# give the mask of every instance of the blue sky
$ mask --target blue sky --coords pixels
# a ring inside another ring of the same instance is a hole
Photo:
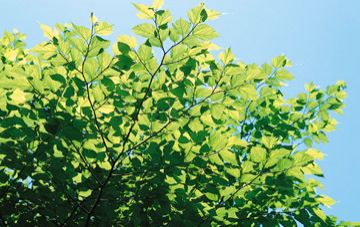
[[[303,84],[311,81],[323,87],[339,80],[345,80],[348,85],[345,114],[337,118],[339,122],[338,129],[330,135],[330,144],[317,146],[327,154],[325,160],[320,163],[326,176],[322,181],[326,187],[322,192],[334,197],[339,202],[332,208],[327,210],[328,213],[334,214],[342,219],[360,222],[360,151],[356,150],[357,144],[360,140],[359,130],[360,122],[356,116],[360,116],[360,77],[359,73],[360,57],[360,17],[358,13],[360,6],[360,1],[354,0],[300,0],[296,1],[280,0],[205,0],[207,7],[217,9],[225,14],[219,19],[211,23],[221,35],[215,42],[222,47],[230,47],[240,60],[250,63],[259,63],[268,62],[276,55],[285,54],[294,62],[294,66],[291,70],[296,78],[286,89],[289,95],[303,91]],[[66,0],[59,1],[39,0],[28,1],[19,0],[0,0],[0,31],[9,30],[15,28],[28,35],[27,43],[31,46],[44,39],[38,24],[42,23],[53,25],[58,22],[64,23],[72,21],[79,24],[88,25],[90,12],[94,12],[99,19],[107,21],[115,25],[115,35],[131,34],[131,28],[138,23],[135,15],[135,11],[129,0]],[[164,8],[170,8],[176,17],[185,16],[187,9],[198,4],[199,0],[167,0]],[[136,2],[149,3],[149,0],[139,0]]]

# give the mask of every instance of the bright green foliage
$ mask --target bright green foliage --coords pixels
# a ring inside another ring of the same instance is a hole
[[[310,83],[306,85],[306,92],[288,100],[283,96],[282,87],[286,81],[294,77],[284,68],[292,65],[284,55],[274,58],[271,64],[257,65],[238,62],[228,48],[216,57],[212,52],[218,48],[210,40],[219,36],[205,21],[218,17],[219,13],[200,5],[189,11],[187,19],[173,20],[169,11],[160,9],[164,1],[156,0],[151,7],[135,3],[139,17],[148,21],[133,28],[134,33],[142,37],[140,42],[129,36],[120,36],[109,52],[111,42],[103,37],[111,33],[113,27],[91,15],[91,28],[71,24],[41,27],[47,40],[31,49],[25,49],[24,34],[6,32],[0,41],[0,218],[2,225],[15,226],[76,226],[81,225],[90,226],[271,226],[293,226],[299,223],[309,226],[334,226],[338,224],[335,217],[327,216],[322,210],[322,206],[331,206],[336,201],[315,191],[321,185],[313,176],[324,176],[315,160],[323,158],[323,154],[312,147],[314,143],[327,142],[326,132],[334,130],[336,125],[331,111],[341,113],[346,85],[341,81],[323,90]]]

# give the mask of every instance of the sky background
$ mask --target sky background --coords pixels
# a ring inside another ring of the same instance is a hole
[[[336,199],[338,203],[326,212],[333,214],[344,220],[355,221],[360,221],[360,151],[356,149],[360,140],[359,130],[360,122],[356,116],[360,117],[360,70],[360,17],[359,13],[360,1],[356,0],[299,0],[295,1],[281,0],[205,0],[206,6],[225,13],[218,21],[211,22],[221,36],[214,42],[222,47],[230,47],[239,59],[249,63],[259,63],[270,62],[273,57],[284,53],[293,61],[294,65],[291,69],[296,79],[290,82],[285,91],[290,95],[304,91],[304,84],[311,81],[322,87],[334,83],[338,80],[345,80],[348,84],[345,114],[337,119],[339,123],[337,131],[330,133],[330,143],[317,146],[328,155],[320,164],[325,174],[325,178],[320,181],[326,186],[322,192]],[[27,42],[30,47],[44,39],[38,24],[43,23],[53,26],[57,22],[63,23],[72,22],[88,26],[90,12],[94,12],[98,18],[114,24],[114,37],[121,34],[132,34],[130,29],[139,22],[135,15],[135,10],[129,0],[63,0],[59,1],[39,0],[26,1],[22,0],[0,0],[0,32],[15,28],[28,35]],[[199,0],[167,0],[164,8],[170,8],[175,17],[186,16],[187,10],[198,4]],[[149,0],[137,0],[136,3],[149,3]]]

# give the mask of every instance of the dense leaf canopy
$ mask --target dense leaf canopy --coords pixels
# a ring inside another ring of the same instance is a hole
[[[341,113],[346,85],[341,81],[322,90],[310,82],[305,87],[305,92],[288,99],[283,96],[282,87],[294,77],[286,68],[292,64],[285,56],[275,57],[269,65],[246,64],[237,60],[229,48],[222,51],[211,40],[219,35],[205,22],[220,16],[218,12],[208,9],[202,4],[190,10],[187,19],[173,19],[169,11],[161,9],[162,1],[156,0],[153,5],[134,4],[139,17],[147,21],[132,28],[141,43],[131,36],[119,36],[113,47],[105,37],[112,33],[112,25],[99,20],[92,14],[90,28],[73,24],[57,24],[55,28],[41,25],[47,40],[30,49],[26,48],[24,41],[25,36],[17,31],[5,33],[0,41],[0,224],[7,226],[75,226],[79,225],[90,226],[218,226],[293,226],[301,223],[306,226],[334,226],[339,224],[336,218],[325,214],[322,207],[334,205],[334,200],[315,191],[323,185],[313,176],[324,176],[316,161],[323,158],[324,154],[312,146],[316,143],[327,142],[326,133],[335,129],[336,122],[331,112]]]

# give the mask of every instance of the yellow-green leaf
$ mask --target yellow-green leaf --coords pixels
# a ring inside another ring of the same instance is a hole
[[[43,30],[44,36],[48,38],[48,39],[52,39],[54,36],[58,35],[58,32],[57,31],[52,29],[50,26],[43,24],[41,24],[40,27]]]
[[[160,9],[164,3],[164,0],[154,0],[153,4],[153,8],[158,9]]]
[[[155,32],[155,26],[151,24],[147,23],[143,23],[145,24],[136,25],[138,26],[133,27],[133,31],[134,33],[143,37],[148,38],[153,37]]]
[[[217,19],[221,14],[221,13],[215,10],[210,9],[206,9],[207,17],[207,19],[212,20]]]
[[[322,195],[316,198],[316,200],[322,204],[328,207],[329,207],[333,206],[336,202],[336,201],[328,196]]]
[[[322,153],[322,152],[318,150],[313,148],[310,148],[305,152],[309,155],[315,159],[322,160],[324,157],[324,153]]]
[[[203,15],[204,5],[202,2],[201,4],[200,4],[192,9],[188,12],[188,17],[190,21],[194,24],[197,24],[204,21],[205,18],[203,17],[206,15]]]
[[[19,89],[15,89],[11,96],[10,97],[12,101],[16,104],[21,104],[25,103],[26,99],[26,93]]]
[[[257,146],[258,147],[253,147],[250,152],[250,156],[251,160],[255,161],[253,162],[263,163],[266,159],[267,153],[266,149],[265,149],[261,147]]]
[[[138,12],[137,16],[141,19],[152,19],[154,16],[154,11],[152,10],[147,6],[143,4],[139,4],[133,3],[133,4],[138,11]]]
[[[198,132],[202,130],[203,129],[203,125],[200,121],[200,120],[196,118],[197,119],[192,120],[189,124],[189,128],[194,132]]]
[[[11,49],[9,49],[4,52],[4,56],[10,61],[14,61],[16,59],[18,52],[18,50],[17,49],[13,50]]]
[[[236,156],[232,151],[225,149],[224,149],[219,152],[219,153],[223,159],[225,161],[231,164],[236,165],[237,163]]]
[[[193,34],[196,37],[203,40],[210,40],[215,38],[219,36],[217,32],[213,28],[206,24],[200,24],[194,29]]]
[[[286,57],[283,55],[279,55],[281,56],[278,56],[272,59],[272,63],[273,67],[278,68],[284,67],[286,64]]]
[[[95,33],[96,33],[100,35],[109,35],[111,34],[113,30],[113,26],[111,24],[104,22],[98,22],[95,27]]]
[[[81,191],[77,194],[79,194],[79,196],[83,197],[87,197],[91,195],[92,191],[93,190],[89,189],[85,191]]]

